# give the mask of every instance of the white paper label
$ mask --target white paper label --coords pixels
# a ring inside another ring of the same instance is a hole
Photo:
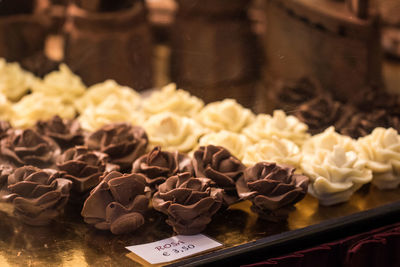
[[[222,244],[201,234],[189,236],[179,235],[173,237],[158,241],[150,243],[145,244],[126,247],[126,248],[145,260],[151,264],[156,264],[168,262],[172,261],[195,254],[202,252],[222,246]]]

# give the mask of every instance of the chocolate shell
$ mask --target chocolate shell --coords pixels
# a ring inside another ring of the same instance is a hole
[[[166,181],[168,177],[184,172],[189,172],[193,175],[193,168],[191,160],[188,156],[177,151],[173,152],[163,151],[162,152],[161,147],[157,146],[151,151],[149,153],[142,156],[134,162],[132,169],[132,173],[140,173],[144,175],[146,179],[146,185],[150,187],[153,192],[157,189],[158,185]]]
[[[97,151],[93,151],[84,146],[76,146],[65,151],[57,160],[57,167],[64,172],[64,177],[72,181],[73,185],[72,190],[71,200],[78,203],[83,202],[83,199],[87,193],[100,183],[100,178],[104,173],[107,170],[111,171],[113,166],[110,167],[107,162],[108,156],[105,154]]]
[[[116,123],[114,124],[109,124],[104,126],[97,131],[88,136],[86,140],[86,145],[91,149],[100,151],[109,155],[111,163],[119,165],[122,172],[129,172],[134,161],[145,153],[146,147],[148,143],[148,138],[143,128],[125,123]]]
[[[32,165],[41,168],[49,168],[53,166],[56,158],[58,157],[61,152],[59,147],[50,137],[43,136],[31,129],[27,129],[23,130],[15,130],[9,131],[9,135],[1,140],[0,147],[0,155],[10,161],[18,167],[26,165]]]
[[[106,175],[100,184],[91,191],[90,195],[85,202],[81,213],[86,223],[94,225],[95,228],[102,230],[109,230],[114,234],[120,234],[132,232],[144,224],[144,214],[148,207],[149,200],[145,195],[145,180],[143,176],[139,174],[122,174],[115,171]]]
[[[211,221],[211,217],[218,211],[222,203],[222,189],[211,188],[212,180],[207,178],[193,178],[190,173],[186,172],[168,178],[165,183],[161,184],[153,199],[153,207],[164,214],[168,215],[167,223],[171,226],[177,234],[192,235],[202,232]]]
[[[258,213],[260,218],[270,221],[276,222],[286,220],[294,204],[303,199],[307,193],[309,178],[303,175],[294,174],[295,168],[290,166],[275,164],[277,163],[260,162],[246,169],[243,176],[239,179],[236,185],[238,193],[241,199],[247,199],[251,200],[253,204],[252,209],[254,212]]]
[[[30,225],[46,225],[63,212],[64,207],[68,201],[69,193],[72,186],[72,182],[62,178],[62,174],[54,170],[48,169],[40,169],[33,166],[25,166],[16,169],[8,178],[8,190],[10,194],[2,198],[11,202],[14,206],[14,214],[23,222]]]
[[[47,121],[38,121],[35,127],[38,132],[51,138],[64,150],[68,149],[75,146],[84,144],[84,134],[82,128],[77,120],[69,120],[63,119],[58,116],[54,116],[53,118]]]
[[[193,164],[196,177],[205,177],[210,179],[215,183],[218,188],[224,189],[224,194],[223,205],[228,206],[239,200],[235,188],[235,184],[238,178],[242,176],[245,167],[240,160],[235,157],[226,149],[220,146],[209,145],[207,146],[202,146],[194,152]]]

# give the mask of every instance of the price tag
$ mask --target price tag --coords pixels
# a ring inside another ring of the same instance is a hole
[[[222,246],[222,244],[202,234],[197,235],[189,236],[178,235],[173,237],[158,241],[150,243],[145,244],[126,247],[126,248],[145,260],[151,264],[158,264],[172,261],[192,255],[209,250]]]

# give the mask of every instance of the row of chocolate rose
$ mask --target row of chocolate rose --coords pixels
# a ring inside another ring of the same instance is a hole
[[[148,114],[150,116],[143,124],[149,136],[151,146],[160,145],[165,149],[186,152],[196,148],[198,144],[203,145],[213,144],[225,146],[248,166],[264,159],[291,164],[296,166],[306,165],[313,162],[303,160],[303,152],[301,148],[304,142],[310,138],[307,125],[298,121],[294,116],[288,116],[282,111],[275,111],[273,115],[261,114],[256,116],[249,110],[244,108],[233,100],[229,99],[209,104],[203,108],[204,102],[182,90],[177,90],[172,84],[152,93],[147,99],[139,99],[132,90],[116,85],[112,80],[93,86],[77,101],[77,106],[82,108],[83,112],[79,118],[84,125],[99,126],[90,122],[104,123],[110,120],[130,120],[126,114],[135,117],[140,113]],[[326,172],[311,171],[310,167],[305,166],[303,170],[309,170],[308,174],[316,181],[325,181],[329,190],[314,194],[325,204],[331,204],[348,200],[348,197],[341,197],[334,201],[329,200],[336,191],[348,193],[337,195],[349,196],[349,188],[354,192],[353,179],[348,182],[345,174],[336,171],[334,176]],[[71,80],[78,84],[79,77],[73,75],[64,65],[60,71],[51,73],[44,79],[44,83],[50,87],[52,81]],[[396,173],[395,165],[384,162],[385,169],[394,170],[385,172]],[[382,161],[372,153],[370,158],[363,153],[369,162]],[[374,164],[367,164],[373,169],[377,177],[382,177]],[[320,154],[317,150],[307,155],[314,155],[314,161]],[[389,149],[378,144],[373,146],[384,151]],[[140,105],[140,112],[128,111],[137,106]],[[333,154],[333,146],[324,154]],[[311,138],[310,143],[319,138]],[[71,96],[67,91],[63,93],[67,95]],[[86,121],[85,117],[93,118]],[[61,88],[64,83],[58,83]],[[45,92],[54,92],[47,90],[41,90]],[[363,176],[370,177],[369,173]],[[86,112],[90,109],[94,112]],[[141,120],[136,120],[137,124]]]
[[[143,215],[146,210],[150,193],[158,190],[153,199],[153,207],[169,215],[167,223],[171,224],[177,233],[190,234],[201,232],[210,221],[212,216],[222,205],[226,207],[239,199],[235,187],[242,199],[252,199],[254,210],[266,219],[275,220],[285,219],[292,205],[303,198],[307,190],[308,178],[294,173],[294,168],[268,163],[261,163],[246,169],[244,165],[224,148],[212,146],[200,147],[194,154],[193,161],[189,156],[175,152],[164,152],[158,147],[140,157],[147,142],[144,132],[139,128],[124,124],[107,125],[98,131],[88,135],[85,142],[87,146],[74,146],[78,141],[79,131],[70,134],[75,122],[66,122],[57,117],[49,122],[39,122],[37,128],[46,135],[41,136],[34,129],[18,130],[8,129],[1,142],[2,168],[2,183],[7,185],[7,192],[2,199],[12,202],[15,208],[15,214],[27,223],[35,225],[47,224],[62,211],[70,193],[71,202],[86,200],[82,211],[85,221],[100,229],[109,229],[116,234],[132,231],[144,223]],[[133,160],[133,174],[122,174],[113,169],[126,169],[128,161],[132,165]],[[62,127],[69,130],[69,138],[59,138]],[[55,140],[66,149],[61,155]],[[113,150],[121,152],[116,159],[113,155]],[[54,167],[54,161],[59,171],[47,167]],[[89,191],[96,186],[88,198]],[[96,145],[95,150],[88,149]]]
[[[400,96],[397,94],[392,94],[381,88],[376,88],[370,87],[354,92],[354,96],[345,103],[339,102],[333,97],[331,92],[322,87],[319,82],[308,77],[303,77],[294,82],[278,82],[276,88],[271,95],[276,108],[282,109],[289,112],[300,120],[308,125],[310,133],[315,134],[321,133],[327,128],[334,125],[336,130],[342,134],[357,138],[365,136],[371,133],[376,127],[393,128],[400,131]]]

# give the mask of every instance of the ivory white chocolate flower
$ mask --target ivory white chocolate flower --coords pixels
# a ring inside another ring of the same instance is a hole
[[[170,112],[166,112],[158,114],[152,116],[144,123],[144,127],[147,133],[152,146],[159,146],[168,151],[172,151],[176,150],[180,152],[188,152],[196,146],[200,137],[207,132],[206,130],[194,120],[190,118],[180,116]]]
[[[366,168],[366,162],[359,159],[357,153],[354,151],[346,151],[343,147],[338,144],[333,146],[333,150],[322,149],[318,149],[312,154],[304,154],[303,157],[301,167],[305,174],[310,178],[309,193],[320,200],[318,201],[323,205],[331,205],[348,201],[352,194],[362,186],[362,185],[370,182],[372,178],[372,171]]]
[[[61,98],[63,102],[72,104],[78,97],[82,96],[85,92],[86,88],[82,81],[80,77],[76,75],[69,69],[67,65],[62,64],[59,66],[59,70],[51,72],[45,76],[43,80],[37,80],[34,84],[32,88],[33,92],[37,92],[41,93],[46,96],[49,96]]]
[[[103,102],[96,106],[92,105],[88,106],[78,118],[78,119],[81,124],[82,128],[88,131],[95,131],[103,126],[107,124],[119,122],[125,122],[130,123],[133,125],[141,125],[144,120],[144,115],[138,111],[134,110],[134,108],[129,101],[121,101],[120,98],[114,95],[112,95],[108,97]]]
[[[110,97],[117,99],[121,104],[125,106],[129,106],[130,110],[134,109],[136,110],[139,104],[141,99],[140,94],[131,88],[125,86],[121,86],[113,80],[106,80],[105,82],[96,84],[88,88],[84,95],[75,102],[75,106],[80,113],[83,113],[86,108],[90,106],[97,106],[108,99]]]
[[[144,112],[150,115],[169,111],[177,114],[183,116],[191,117],[197,114],[204,106],[204,102],[200,99],[194,96],[190,95],[190,93],[181,89],[176,89],[176,84],[172,83],[165,86],[160,90],[154,91],[151,96],[143,100],[143,108]]]
[[[254,120],[254,114],[250,110],[245,108],[238,103],[233,99],[224,99],[226,100],[211,103],[205,106],[196,117],[199,122],[206,127],[214,131],[226,130],[234,132],[239,132]]]
[[[323,150],[333,151],[334,146],[338,145],[343,148],[346,152],[349,151],[356,151],[356,145],[355,140],[347,136],[340,134],[336,132],[334,127],[329,127],[323,132],[319,134],[313,136],[306,141],[302,147],[302,154],[309,153],[314,154],[318,150],[325,149]]]
[[[213,132],[205,135],[201,138],[199,142],[199,146],[205,146],[210,145],[221,146],[227,149],[233,155],[239,159],[242,160],[246,150],[251,144],[247,137],[244,135],[223,130],[218,132]]]
[[[58,115],[62,118],[70,119],[74,118],[76,113],[74,107],[70,105],[64,103],[61,98],[53,96],[47,96],[40,93],[35,93],[28,95],[24,96],[19,102],[15,103],[12,107],[13,111],[13,115],[11,121],[14,127],[19,127],[24,128],[32,126],[39,120],[47,120],[52,118],[53,116]]]
[[[256,118],[254,122],[244,129],[243,128],[243,133],[249,137],[253,142],[257,142],[263,139],[268,138],[272,136],[276,136],[280,138],[284,138],[290,140],[298,145],[302,145],[304,141],[308,139],[309,135],[307,132],[308,128],[307,125],[301,122],[295,117],[291,115],[287,116],[284,111],[280,110],[275,110],[272,116],[265,114],[259,114]]]
[[[274,136],[270,137],[271,138],[261,140],[260,142],[246,148],[245,154],[244,155],[243,162],[246,166],[250,166],[255,164],[259,162],[275,162],[281,164],[286,164],[298,168],[300,164],[301,158],[301,152],[298,146],[292,141]]]
[[[378,127],[371,134],[358,139],[357,144],[358,151],[361,158],[366,160],[368,168],[372,170],[373,174],[373,178],[372,183],[381,189],[392,189],[397,187],[400,183],[400,137],[397,131],[392,128],[387,129]]]
[[[17,101],[24,95],[25,95],[32,86],[36,78],[35,79],[34,75],[22,69],[18,63],[7,63],[4,58],[0,58],[0,92],[4,94],[9,100],[13,101]]]

